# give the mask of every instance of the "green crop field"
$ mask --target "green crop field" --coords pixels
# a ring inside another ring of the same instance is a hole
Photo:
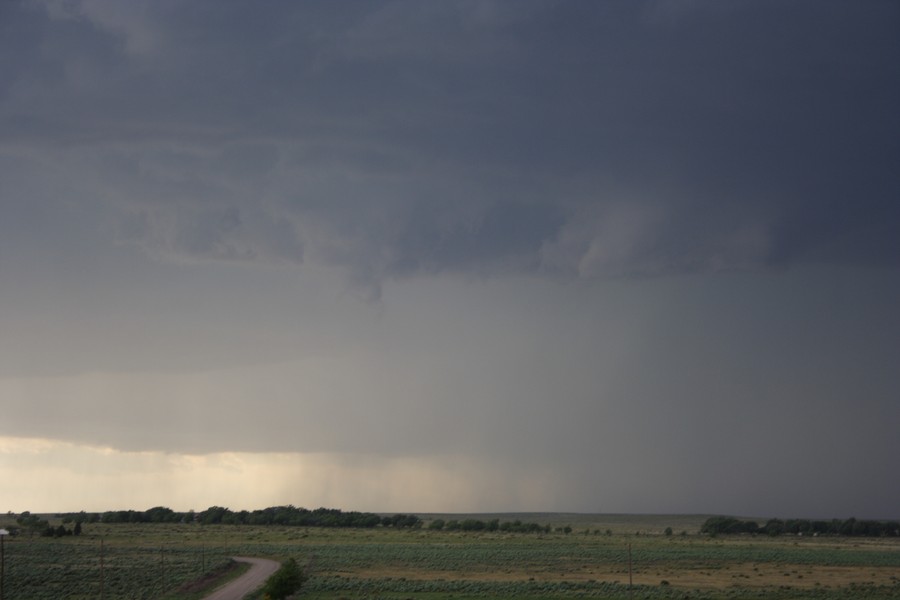
[[[499,515],[549,525],[550,532],[520,533],[428,530],[427,523],[432,518],[461,518],[457,515],[424,515],[425,527],[414,529],[337,529],[267,526],[175,524],[85,524],[82,536],[47,538],[25,534],[5,538],[4,599],[19,600],[102,598],[112,600],[197,598],[178,589],[227,563],[231,555],[296,558],[310,576],[300,597],[333,600],[344,598],[423,599],[508,598],[874,598],[900,598],[900,539],[888,538],[728,536],[708,537],[697,534],[704,517],[600,515],[530,515]],[[494,515],[464,515],[473,518],[498,518]],[[674,534],[662,535],[667,526]]]

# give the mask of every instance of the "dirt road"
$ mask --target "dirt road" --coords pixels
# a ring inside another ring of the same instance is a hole
[[[235,561],[248,563],[252,565],[248,572],[207,596],[202,600],[240,600],[248,593],[263,585],[266,580],[281,567],[280,563],[268,559],[245,557],[232,557]]]

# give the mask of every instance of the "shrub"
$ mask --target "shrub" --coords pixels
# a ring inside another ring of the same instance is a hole
[[[262,590],[265,596],[275,600],[282,600],[300,589],[306,578],[295,559],[291,558],[282,564],[281,568],[272,575],[267,581]]]

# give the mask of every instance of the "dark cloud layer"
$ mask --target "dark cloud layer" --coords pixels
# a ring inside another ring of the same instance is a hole
[[[161,255],[230,260],[311,260],[340,265],[368,284],[424,272],[540,272],[593,278],[827,262],[897,266],[900,259],[899,147],[900,11],[893,2],[569,3],[179,3],[48,2],[3,4],[4,80],[0,105],[5,157],[30,156],[52,144],[55,161],[77,171],[89,167],[110,191],[104,200],[121,210],[119,235]]]

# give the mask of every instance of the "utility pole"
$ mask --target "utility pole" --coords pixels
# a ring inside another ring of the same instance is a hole
[[[6,536],[11,533],[7,530],[0,527],[0,600],[4,600],[5,562],[5,556],[4,541]]]
[[[3,600],[4,596],[3,589],[4,585],[5,565],[4,542],[6,530],[0,530],[0,600]]]
[[[161,575],[161,579],[162,589],[165,590],[166,586],[165,566],[164,557],[164,550],[161,546],[160,551],[160,557]]]
[[[630,542],[628,545],[628,560],[629,582],[629,598],[633,598],[633,589],[632,566],[632,546]]]
[[[100,599],[104,600],[104,551],[103,540],[101,537],[100,544]]]

